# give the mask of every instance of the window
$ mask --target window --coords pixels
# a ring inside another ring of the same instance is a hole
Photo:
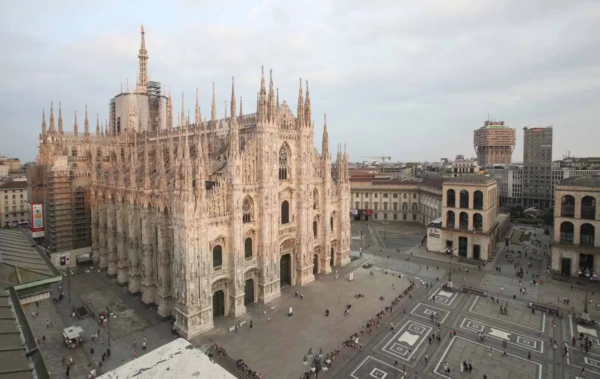
[[[447,201],[447,207],[455,207],[455,192],[453,189],[449,189],[447,192],[446,203]]]
[[[383,196],[383,198],[388,198],[388,194],[386,193],[384,193]]]
[[[77,156],[77,150],[74,146],[72,149],[72,156],[75,157]]]
[[[393,219],[396,220],[397,220],[397,215],[395,212],[393,215]]]
[[[279,158],[279,180],[284,180],[288,179],[288,152],[285,146],[280,147]]]
[[[313,234],[315,238],[318,236],[318,225],[317,221],[313,221]]]
[[[213,249],[213,269],[220,268],[222,265],[223,260],[222,259],[222,248],[220,245],[216,245]]]
[[[387,213],[384,213],[384,220],[387,220]]]
[[[386,202],[383,203],[384,209],[384,210],[388,210],[388,203]]]
[[[398,203],[393,203],[393,210],[396,211],[398,210]]]
[[[403,220],[406,220],[407,219],[407,215],[405,212],[403,215]]]
[[[318,209],[319,207],[319,195],[317,190],[316,187],[313,191],[313,209]]]
[[[289,205],[288,201],[283,201],[281,205],[281,224],[288,224],[289,222]]]
[[[398,194],[396,193],[394,193],[393,196],[393,198],[398,198]]]
[[[405,199],[407,198],[407,194],[405,192],[403,195],[404,200]]]
[[[253,246],[252,239],[248,237],[248,238],[245,239],[244,248],[245,246],[244,252],[245,250],[245,259],[252,258],[253,254]]]
[[[330,229],[332,233],[334,230],[334,218],[332,217],[330,217]]]
[[[413,194],[413,199],[416,199],[417,197],[416,193]]]
[[[244,201],[243,206],[242,213],[243,211],[243,223],[248,223],[252,222],[252,204],[250,199],[246,198]]]
[[[413,221],[416,221],[417,219],[417,215],[415,214],[413,214]]]
[[[376,192],[374,195],[375,198],[378,198],[378,194]]]

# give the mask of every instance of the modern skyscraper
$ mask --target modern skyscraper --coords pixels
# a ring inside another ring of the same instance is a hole
[[[486,121],[484,126],[474,131],[474,147],[477,154],[478,165],[481,167],[490,166],[497,164],[510,164],[513,150],[514,150],[516,139],[516,131],[504,125],[504,121]]]
[[[552,205],[552,156],[553,128],[550,126],[543,128],[533,128],[523,127],[524,132],[523,183],[523,207],[535,207],[539,209],[549,209]]]

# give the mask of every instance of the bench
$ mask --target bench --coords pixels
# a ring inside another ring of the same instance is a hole
[[[462,286],[461,290],[462,290],[463,293],[472,294],[484,297],[486,297],[488,296],[488,292],[484,290],[475,287],[469,286]]]
[[[535,302],[531,302],[530,301],[529,306],[533,309],[541,311],[546,312],[550,315],[554,315],[560,318],[562,318],[562,311],[559,307],[541,303]]]

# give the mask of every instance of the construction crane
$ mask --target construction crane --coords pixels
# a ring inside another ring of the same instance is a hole
[[[387,156],[361,156],[364,158],[374,158],[382,160],[381,173],[384,173],[385,163],[386,160],[391,160],[391,157]]]

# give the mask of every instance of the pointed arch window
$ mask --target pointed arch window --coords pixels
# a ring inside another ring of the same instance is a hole
[[[121,147],[121,159],[124,160],[125,158],[125,151],[124,147]]]
[[[334,216],[330,217],[330,229],[332,233],[334,230],[334,217],[332,217]]]
[[[313,234],[315,238],[318,236],[318,223],[315,219],[315,221],[313,221]]]
[[[252,222],[253,210],[252,202],[249,198],[245,198],[247,199],[244,199],[242,211],[243,213],[243,223],[248,223]]]
[[[288,152],[285,146],[280,147],[279,156],[279,180],[287,180],[288,178]]]
[[[71,153],[72,151],[72,156],[75,157],[77,156],[77,149],[74,147],[73,146]]]
[[[286,199],[286,201],[283,201],[281,205],[281,224],[288,224],[289,222],[289,203]]]
[[[319,207],[319,197],[318,190],[315,188],[313,191],[313,209],[318,209]]]
[[[222,267],[223,260],[222,253],[222,248],[220,245],[216,245],[213,249],[213,269],[219,268]]]
[[[252,258],[253,254],[253,242],[251,238],[249,237],[245,239],[244,248],[245,246],[244,252],[245,250],[245,258],[247,259]]]

